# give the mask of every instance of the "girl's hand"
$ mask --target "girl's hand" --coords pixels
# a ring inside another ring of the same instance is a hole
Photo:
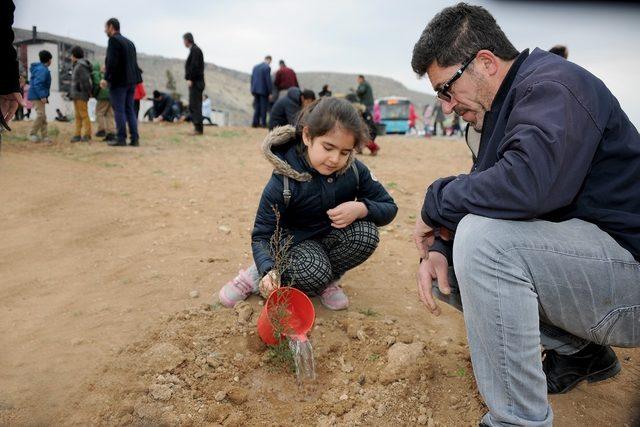
[[[280,287],[278,276],[278,274],[275,270],[271,270],[262,278],[259,284],[259,289],[260,293],[265,299],[268,298],[271,293]]]
[[[343,203],[327,212],[328,215],[332,222],[332,227],[340,229],[348,226],[354,222],[355,220],[365,218],[368,214],[368,209],[364,203],[355,201],[352,201]]]

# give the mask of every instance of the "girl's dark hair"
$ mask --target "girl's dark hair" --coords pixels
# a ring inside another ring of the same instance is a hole
[[[296,129],[297,134],[301,139],[303,129],[307,126],[309,135],[311,139],[328,134],[337,126],[350,133],[354,136],[355,143],[354,148],[362,147],[369,139],[369,134],[367,126],[362,119],[361,115],[351,103],[343,99],[335,98],[320,98],[302,110],[298,118]]]

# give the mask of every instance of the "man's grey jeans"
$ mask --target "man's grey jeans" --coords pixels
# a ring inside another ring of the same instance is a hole
[[[464,316],[475,377],[480,391],[490,411],[482,420],[489,426],[505,425],[552,426],[553,414],[547,399],[546,379],[542,367],[540,346],[564,354],[576,353],[590,342],[623,347],[640,347],[640,264],[610,236],[591,223],[576,219],[555,223],[540,220],[522,221],[497,220],[468,214],[460,223],[456,232],[453,254],[455,272],[464,308]]]

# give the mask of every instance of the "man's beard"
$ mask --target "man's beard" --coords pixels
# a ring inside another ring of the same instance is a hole
[[[488,86],[481,80],[476,80],[478,86],[477,94],[477,98],[474,102],[479,105],[479,110],[473,111],[475,114],[475,122],[470,122],[471,125],[476,131],[481,132],[483,127],[484,119],[486,112],[490,110],[494,95],[492,95],[488,89]],[[459,108],[461,109],[454,108],[454,111],[460,116],[461,116],[468,111],[472,111],[465,108]]]

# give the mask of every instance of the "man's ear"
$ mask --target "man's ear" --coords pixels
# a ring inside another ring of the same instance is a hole
[[[487,50],[481,50],[478,54],[476,59],[476,63],[479,68],[480,73],[489,76],[494,76],[498,72],[499,66],[499,59],[491,51]]]

